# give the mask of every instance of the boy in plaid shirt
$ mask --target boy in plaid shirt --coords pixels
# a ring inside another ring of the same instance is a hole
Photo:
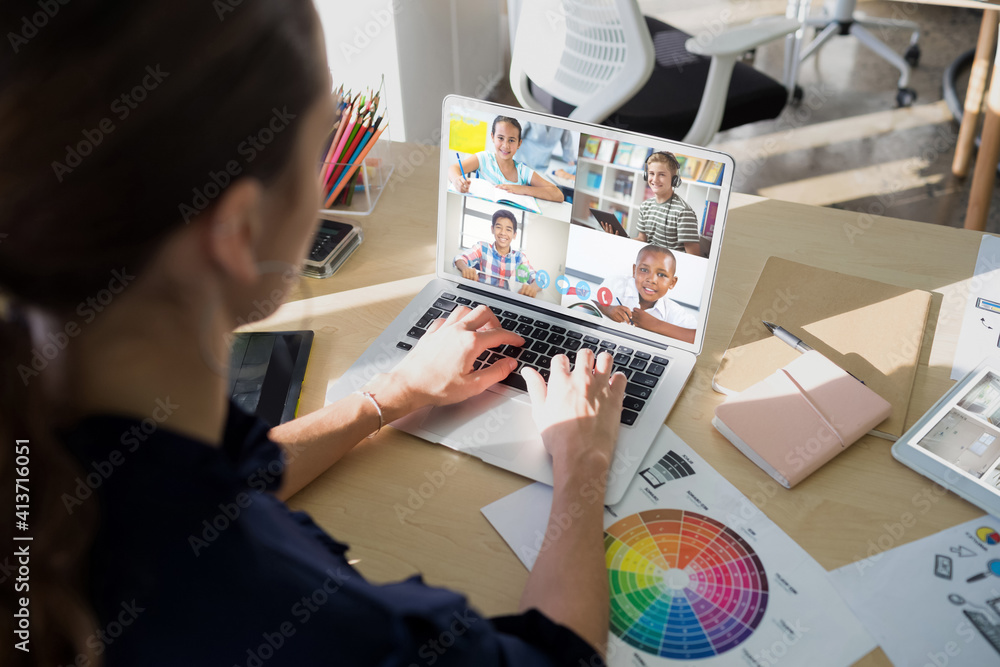
[[[510,246],[517,234],[517,222],[515,216],[509,210],[501,209],[494,213],[492,220],[493,244],[481,242],[467,252],[456,256],[453,263],[466,279],[473,280],[500,287],[509,289],[509,281],[513,279],[521,284],[519,293],[533,298],[540,290],[535,280],[535,272],[525,254],[520,251],[513,251]]]

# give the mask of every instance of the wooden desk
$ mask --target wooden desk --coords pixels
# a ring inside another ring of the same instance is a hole
[[[868,436],[791,491],[783,489],[736,450],[710,424],[713,409],[724,398],[710,389],[711,379],[767,257],[774,254],[821,267],[935,292],[907,424],[911,424],[952,384],[948,378],[981,234],[974,232],[736,194],[729,217],[703,353],[667,424],[829,570],[878,552],[878,544],[898,546],[980,515],[981,511],[892,460],[889,441]],[[474,605],[489,615],[514,612],[528,573],[479,512],[481,507],[527,484],[528,480],[389,428],[372,441],[368,440],[292,499],[290,505],[307,511],[334,536],[349,543],[359,570],[374,581],[390,581],[421,572],[429,583],[465,591]],[[431,276],[423,275],[290,303],[257,328],[309,327],[317,331],[300,410],[305,413],[322,406],[327,381],[340,376]],[[432,247],[432,223],[423,221],[407,236],[409,245]],[[890,664],[878,649],[859,664]],[[379,235],[366,241],[369,250],[396,240]],[[428,275],[432,269],[432,251],[424,264],[414,260],[412,267]],[[392,210],[391,193],[386,193],[377,214]],[[344,276],[361,273],[363,261]],[[373,229],[386,222],[372,220]],[[433,218],[433,208],[421,214]]]

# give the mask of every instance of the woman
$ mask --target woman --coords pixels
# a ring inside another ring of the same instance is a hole
[[[489,346],[522,343],[486,309],[459,308],[424,337],[401,365],[334,405],[271,430],[227,403],[226,378],[205,358],[227,359],[227,333],[281,284],[267,267],[299,263],[312,239],[319,196],[315,165],[334,110],[318,19],[306,0],[264,0],[230,3],[154,0],[138,3],[74,0],[33,29],[38,5],[19,0],[0,8],[1,24],[21,31],[15,54],[0,60],[0,289],[5,307],[0,319],[2,488],[15,488],[15,440],[28,440],[31,503],[30,534],[30,590],[2,586],[6,636],[13,636],[23,597],[30,597],[30,631],[22,648],[1,656],[3,664],[224,665],[598,664],[608,625],[600,506],[581,497],[582,483],[607,478],[625,383],[606,355],[581,354],[571,374],[566,357],[556,357],[548,387],[536,373],[527,379],[556,475],[553,516],[571,512],[577,519],[541,552],[522,599],[521,616],[482,620],[457,593],[426,587],[418,580],[372,586],[346,563],[346,547],[282,503],[384,423],[424,406],[452,403],[480,392],[511,370],[501,365],[471,373],[473,359]],[[3,511],[6,544],[12,544],[14,507]]]

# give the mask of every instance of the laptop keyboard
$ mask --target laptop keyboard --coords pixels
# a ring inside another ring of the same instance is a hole
[[[597,353],[606,351],[614,355],[614,370],[622,372],[628,379],[620,422],[628,427],[634,424],[669,362],[666,358],[635,350],[598,337],[571,330],[522,314],[491,305],[491,309],[504,329],[513,331],[524,338],[525,342],[521,347],[504,345],[484,351],[473,364],[475,370],[487,367],[506,357],[518,361],[517,369],[500,383],[521,391],[526,391],[526,384],[521,372],[524,367],[534,367],[547,382],[550,372],[549,367],[552,357],[564,353],[569,359],[571,368],[575,367],[576,354],[585,347]],[[411,349],[415,341],[424,335],[428,326],[437,318],[445,317],[460,304],[472,308],[481,304],[470,299],[445,292],[434,302],[432,306],[409,330],[406,335],[409,340],[398,341],[397,347],[407,351]]]

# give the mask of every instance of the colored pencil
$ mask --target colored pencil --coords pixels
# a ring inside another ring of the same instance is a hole
[[[369,152],[376,143],[380,135],[385,130],[385,126],[376,131],[371,137],[351,167],[349,172],[346,178],[342,179],[341,183],[338,187],[342,189],[344,185],[363,162]],[[336,188],[327,199],[323,207],[328,207],[339,192]]]

